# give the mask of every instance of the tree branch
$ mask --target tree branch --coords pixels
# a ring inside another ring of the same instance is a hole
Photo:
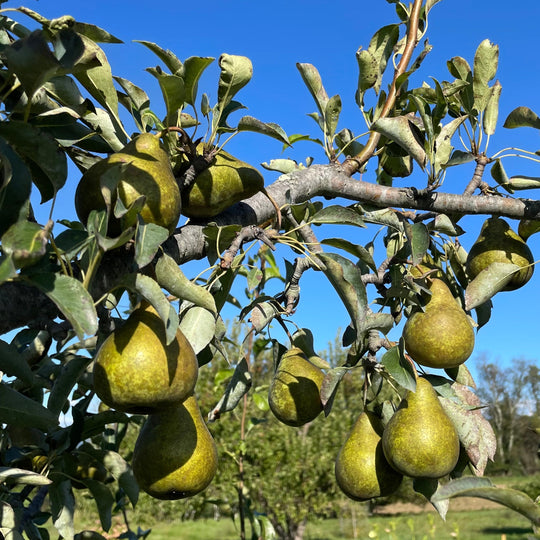
[[[434,191],[420,196],[412,189],[383,186],[352,178],[343,172],[340,165],[315,165],[282,176],[273,184],[267,187],[267,191],[281,208],[289,204],[298,204],[320,196],[330,199],[341,198],[382,208],[391,207],[449,214],[494,215],[516,219],[526,218],[540,221],[540,201],[528,199],[516,199],[498,196],[452,194]],[[10,282],[0,285],[0,334],[27,324],[42,327],[56,310],[47,297],[35,289],[18,282]],[[203,228],[207,226],[206,222],[189,222],[177,230],[163,245],[164,250],[180,264],[205,257],[207,249]],[[259,193],[254,196],[231,207],[210,220],[220,226],[235,224],[242,226],[261,225],[275,216],[275,208],[265,194]],[[118,277],[130,271],[130,259],[123,248],[116,251],[108,252],[94,280],[93,298],[97,298],[110,289]]]

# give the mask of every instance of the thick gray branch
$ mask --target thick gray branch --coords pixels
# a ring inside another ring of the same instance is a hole
[[[434,192],[418,197],[416,190],[382,186],[354,179],[340,171],[339,165],[318,165],[283,176],[266,189],[269,194],[281,208],[289,204],[298,204],[319,196],[329,199],[340,198],[367,203],[381,208],[390,207],[445,213],[496,215],[517,219],[540,219],[540,200],[514,199],[498,196],[476,196]],[[56,311],[47,298],[36,290],[16,282],[0,285],[0,334],[27,324],[41,327]],[[221,226],[235,224],[242,226],[263,224],[274,217],[275,207],[264,193],[259,193],[249,199],[237,204],[211,220]],[[163,248],[180,264],[205,257],[206,246],[203,228],[207,223],[188,223],[177,230],[173,236],[166,241]],[[117,276],[129,271],[129,260],[122,249],[117,253],[107,253],[107,264],[102,264],[101,273],[96,277],[97,285],[93,292],[95,299],[109,288]]]

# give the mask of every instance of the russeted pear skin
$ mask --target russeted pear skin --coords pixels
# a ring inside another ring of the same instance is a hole
[[[404,475],[415,478],[440,478],[450,473],[456,466],[460,452],[460,445],[457,432],[452,422],[445,412],[439,401],[436,393],[429,381],[424,378],[418,377],[415,392],[408,390],[402,400],[398,408],[384,428],[382,439],[382,444],[385,457],[394,469]]]
[[[469,251],[466,263],[466,269],[470,279],[474,279],[480,272],[494,262],[509,263],[519,266],[521,270],[515,272],[510,280],[502,290],[507,291],[515,290],[525,285],[532,277],[534,270],[534,257],[529,247],[523,239],[513,231],[509,224],[504,219],[497,217],[490,217],[484,223],[477,239]]]
[[[363,411],[359,416],[345,442],[337,455],[335,465],[335,474],[338,485],[343,492],[353,500],[364,501],[372,498],[390,495],[397,490],[401,483],[403,476],[390,466],[384,455],[381,438],[383,428],[381,420],[373,413],[369,411]]]
[[[323,409],[320,397],[320,392],[324,376],[322,370],[310,362],[299,348],[293,347],[283,355],[274,374],[269,388],[268,399],[270,408],[277,419],[287,425],[295,427],[301,426],[315,419]]]
[[[183,194],[182,206],[184,215],[193,218],[205,219],[215,216],[234,204],[250,197],[262,190],[264,186],[264,179],[257,169],[221,149],[214,158],[214,160],[210,166],[198,174],[193,185],[187,194]]]
[[[134,138],[120,151],[112,154],[91,166],[82,176],[76,190],[75,205],[77,215],[82,223],[86,224],[91,210],[102,210],[106,208],[100,185],[101,179],[114,167],[124,164],[117,187],[117,193],[126,209],[144,194],[146,199],[140,213],[145,223],[152,223],[163,227],[172,232],[177,225],[181,211],[181,202],[180,191],[173,172],[168,155],[161,146],[158,135],[147,133],[143,133]],[[122,226],[116,218],[110,218],[109,227],[110,234],[120,234]],[[117,200],[113,190],[112,211]]]
[[[431,281],[430,287],[431,295],[424,307],[424,311],[414,311],[404,325],[402,336],[408,353],[414,361],[423,366],[445,369],[458,366],[466,361],[470,356],[474,348],[475,340],[474,330],[468,316],[462,308],[458,305],[449,288],[441,279],[436,278]]]
[[[144,304],[132,312],[124,324],[109,335],[96,353],[93,372],[94,380],[94,388],[98,397],[108,406],[120,411],[135,414],[147,414],[181,402],[193,392],[198,377],[198,364],[193,348],[179,328],[174,340],[167,346],[164,324],[152,306]]]
[[[204,490],[211,482],[217,470],[218,458],[216,444],[203,419],[195,396],[190,396],[182,403],[158,413],[149,415],[143,425],[136,441],[133,453],[132,466],[134,475],[139,487],[154,498],[166,500],[172,500],[190,497]]]

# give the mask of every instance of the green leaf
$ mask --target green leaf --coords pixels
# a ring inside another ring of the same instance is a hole
[[[44,229],[38,224],[34,222],[24,221],[19,221],[10,227],[1,238],[2,250],[5,256],[11,256],[17,268],[23,268],[31,265],[35,263],[45,255],[48,242],[48,236],[50,231],[50,227]]]
[[[500,159],[496,159],[491,168],[490,171],[491,176],[496,180],[498,184],[510,193],[513,193],[513,190],[510,184],[509,178]]]
[[[540,119],[537,114],[533,112],[529,107],[520,106],[510,112],[504,123],[503,127],[511,129],[521,127],[531,127],[536,129],[540,129]]]
[[[4,341],[0,340],[0,371],[9,376],[16,377],[26,384],[31,386],[34,376],[30,367],[14,345],[9,344]]]
[[[466,112],[472,114],[473,112],[474,99],[473,86],[473,76],[472,71],[467,61],[461,57],[454,57],[446,63],[451,74],[458,79],[470,84],[468,84],[462,87],[457,95],[461,98],[462,104]]]
[[[326,373],[321,386],[320,395],[326,417],[331,411],[332,405],[341,381],[345,375],[351,371],[350,367],[339,366],[330,370]]]
[[[213,295],[206,289],[194,283],[186,277],[176,262],[168,254],[163,254],[158,260],[155,267],[156,279],[160,286],[167,290],[171,294],[184,301],[190,302],[207,310],[217,315],[217,310],[215,301]]]
[[[445,500],[433,500],[432,496],[436,491],[439,485],[439,480],[431,478],[415,478],[413,481],[413,485],[414,491],[423,495],[426,499],[430,501],[441,517],[444,521],[446,519],[446,515],[449,507],[449,501]]]
[[[519,190],[536,189],[540,188],[540,177],[524,176],[513,176],[509,178],[508,184],[502,186],[509,190]]]
[[[385,71],[388,61],[393,53],[399,38],[399,24],[391,24],[383,27],[376,31],[372,38],[368,47],[368,50],[376,61],[378,71],[376,80],[373,86],[376,93],[378,94],[380,90],[383,75]]]
[[[467,118],[466,116],[461,116],[444,125],[435,139],[434,149],[435,154],[433,162],[437,173],[443,165],[448,165],[448,161],[452,153],[453,147],[451,143],[453,135],[461,125]]]
[[[119,44],[123,43],[123,41],[109,33],[109,32],[95,25],[77,21],[75,21],[73,26],[73,30],[80,34],[84,35],[94,42],[103,43],[110,43]]]
[[[341,99],[339,95],[335,95],[330,98],[327,103],[324,113],[325,129],[325,133],[328,138],[333,138],[339,121],[339,117],[342,109],[342,104]]]
[[[341,299],[351,318],[353,326],[356,331],[357,339],[360,340],[363,334],[366,315],[368,309],[367,302],[367,296],[360,269],[353,263],[349,260],[338,254],[328,253],[322,253],[317,255],[326,267],[322,269]]]
[[[40,192],[42,197],[41,202],[45,202],[51,199],[60,188],[64,186],[67,178],[67,159],[65,154],[60,148],[56,140],[50,135],[27,123],[20,121],[2,121],[0,125],[0,134],[27,164],[32,172],[33,180]]]
[[[482,404],[479,398],[468,388],[456,383],[451,386],[460,402],[453,398],[440,397],[439,399],[446,413],[456,428],[461,445],[465,450],[476,475],[483,475],[488,461],[494,459],[497,443],[496,437],[491,425],[482,412]]]
[[[424,223],[418,222],[409,227],[405,227],[405,229],[410,245],[412,260],[412,264],[415,265],[420,264],[426,254],[430,244],[430,237],[428,229]]]
[[[390,375],[399,385],[408,390],[415,391],[416,387],[416,381],[415,372],[412,363],[404,357],[402,339],[400,339],[400,344],[389,349],[381,358],[381,363],[386,369]]]
[[[322,80],[318,71],[312,64],[304,63],[297,63],[296,66],[299,71],[304,82],[316,103],[320,115],[324,117],[329,98],[323,85]]]
[[[49,487],[49,496],[54,527],[56,528],[61,537],[65,540],[73,540],[74,536],[74,523],[75,499],[71,488],[71,484],[70,480],[65,480],[53,483]]]
[[[358,87],[356,94],[356,101],[359,107],[363,107],[363,96],[366,91],[377,84],[379,77],[379,65],[373,53],[365,49],[357,50],[356,56],[359,70]]]
[[[165,327],[167,345],[171,343],[175,338],[178,327],[178,316],[174,308],[170,303],[164,294],[160,286],[155,280],[148,276],[138,273],[126,276],[122,279],[119,285],[139,294],[155,308]]]
[[[398,144],[424,169],[427,159],[427,157],[417,129],[407,116],[400,116],[399,117],[381,118],[371,125],[371,129],[389,138]]]
[[[214,314],[203,308],[198,306],[190,306],[187,310],[183,311],[179,327],[193,347],[195,354],[197,354],[205,348],[212,340],[215,334],[216,326],[216,320]]]
[[[82,37],[87,55],[95,56],[99,61],[99,65],[83,71],[77,70],[74,74],[81,84],[97,102],[107,109],[112,116],[118,128],[118,135],[123,132],[121,122],[118,115],[118,98],[110,66],[104,51],[94,42],[82,34]],[[123,142],[127,144],[127,137],[124,132]]]
[[[325,207],[315,213],[311,219],[311,224],[338,224],[351,225],[366,228],[366,226],[363,220],[356,210],[338,205],[332,205]]]
[[[179,76],[164,73],[160,68],[147,68],[146,71],[150,73],[158,80],[166,107],[167,116],[171,115],[183,108],[185,101],[185,91],[184,80]]]
[[[203,72],[216,58],[210,57],[191,57],[185,60],[183,67],[181,71],[183,77],[185,89],[185,101],[193,107],[195,107],[195,101],[197,96],[198,86],[198,82]]]
[[[502,85],[497,81],[491,88],[483,118],[483,130],[486,135],[492,135],[495,131],[498,118],[499,106],[499,101],[502,90]]]
[[[250,59],[246,57],[226,54],[222,54],[218,61],[219,66],[221,71],[218,86],[218,106],[220,111],[223,111],[231,102],[234,96],[251,80],[253,73],[253,67]]]
[[[3,178],[2,184],[0,187],[0,235],[2,235],[11,225],[20,220],[29,216],[29,201],[32,184],[32,177],[30,169],[21,158],[14,150],[4,139],[0,138],[0,159],[2,163],[1,171]]]
[[[536,526],[540,526],[540,506],[523,492],[511,488],[495,487],[489,479],[477,477],[463,477],[452,480],[441,486],[433,496],[432,500],[442,500],[448,498],[465,496],[468,497],[477,497],[493,501],[509,508],[519,513],[527,518]]]
[[[72,325],[78,337],[82,340],[85,335],[94,335],[97,331],[97,315],[93,300],[88,292],[79,281],[66,275],[47,273],[37,273],[25,277],[25,281],[39,289],[49,297],[56,305],[66,318]]]
[[[495,77],[498,67],[499,47],[485,38],[480,44],[475,53],[473,68],[473,84],[474,106],[477,111],[481,112],[485,110],[491,92],[488,83]]]
[[[514,273],[521,270],[521,266],[514,264],[497,262],[493,262],[479,273],[469,284],[465,292],[465,309],[468,311],[481,305],[492,297],[506,286],[511,279]]]
[[[347,240],[340,238],[327,238],[320,241],[321,244],[328,245],[345,251],[352,255],[356,256],[370,268],[375,271],[377,268],[376,264],[371,254],[367,249],[360,245],[355,244]]]
[[[81,482],[88,488],[96,504],[102,528],[106,531],[110,529],[112,522],[112,511],[115,501],[113,494],[108,486],[96,480],[90,479],[83,479]]]
[[[139,222],[137,226],[135,237],[135,261],[139,268],[143,268],[153,260],[160,246],[169,236],[169,231],[163,227],[160,226],[153,223],[144,224]]]
[[[55,75],[60,66],[59,62],[52,53],[47,42],[44,37],[42,30],[35,30],[26,37],[16,41],[11,46],[4,48],[3,53],[6,57],[7,68],[16,75],[30,100],[41,86]]]
[[[24,395],[18,392],[6,384],[0,382],[0,423],[28,427],[34,427],[45,431],[57,426],[58,422],[56,415],[39,403]]]
[[[92,358],[80,356],[72,356],[68,361],[63,364],[59,374],[55,379],[49,397],[47,404],[48,409],[57,416],[60,414],[74,387],[92,360]]]
[[[268,136],[283,142],[286,146],[290,146],[289,140],[285,132],[278,124],[272,123],[266,123],[250,116],[243,116],[239,121],[237,127],[237,131],[246,131],[253,132]]]
[[[236,365],[234,372],[227,386],[223,395],[220,399],[217,404],[208,415],[208,420],[211,422],[219,419],[222,414],[233,410],[238,404],[243,397],[250,389],[252,385],[252,379],[246,359],[243,357],[240,362]]]
[[[182,70],[183,65],[181,61],[170,50],[166,50],[161,47],[155,43],[147,41],[139,40],[134,40],[135,42],[140,43],[145,46],[153,52],[165,65],[169,69],[172,74],[176,74]]]

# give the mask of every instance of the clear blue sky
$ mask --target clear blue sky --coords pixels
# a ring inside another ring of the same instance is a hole
[[[394,6],[383,0],[365,2],[339,0],[324,2],[320,0],[259,2],[233,0],[227,1],[186,2],[125,0],[94,0],[90,2],[67,0],[42,1],[26,0],[25,5],[50,18],[69,13],[79,20],[101,26],[124,41],[124,45],[108,45],[104,47],[115,74],[133,81],[149,93],[155,110],[160,110],[160,92],[156,82],[144,69],[159,64],[157,57],[134,40],[148,40],[170,49],[182,60],[193,55],[218,57],[222,52],[248,56],[254,64],[254,80],[236,97],[248,107],[247,113],[265,121],[278,123],[289,133],[307,133],[318,136],[313,120],[307,117],[315,108],[295,66],[296,62],[312,63],[317,66],[329,95],[340,94],[344,105],[340,127],[350,127],[356,134],[365,130],[354,100],[357,76],[355,53],[360,46],[367,47],[374,32],[382,26],[396,22]],[[537,0],[523,0],[514,4],[497,0],[443,0],[432,10],[428,35],[433,50],[422,68],[422,78],[450,79],[445,62],[453,56],[463,56],[471,63],[478,43],[487,38],[500,45],[499,79],[503,87],[498,131],[492,139],[490,152],[509,146],[520,146],[533,151],[540,146],[539,133],[530,129],[504,130],[501,126],[508,113],[517,106],[526,105],[540,114],[537,40],[540,5]],[[473,359],[483,353],[507,363],[513,357],[538,358],[539,334],[536,307],[539,299],[540,273],[539,268],[528,286],[514,293],[502,293],[495,297],[492,319],[478,334]],[[304,293],[295,320],[298,325],[312,327],[316,336],[316,348],[322,349],[335,338],[337,328],[348,325],[348,318],[323,275],[313,272],[302,284]],[[243,159],[256,164],[281,156],[281,144],[258,135],[244,135],[232,142],[229,149]],[[460,192],[472,174],[473,163],[448,176],[445,188]],[[310,154],[322,159],[314,144],[300,143],[284,155],[303,161]],[[506,166],[510,174],[525,173],[540,176],[540,165],[508,160]],[[202,79],[199,90],[215,95],[218,72],[217,61]],[[474,232],[461,239],[468,249],[476,237],[479,220],[463,220]],[[540,235],[529,242],[536,258],[540,260],[540,239]],[[2,7],[17,7],[21,2],[9,2]],[[356,234],[373,236],[373,228],[366,233],[359,230]],[[276,177],[268,173],[267,183]],[[71,204],[67,196],[62,205]],[[22,23],[28,19],[17,17]]]

